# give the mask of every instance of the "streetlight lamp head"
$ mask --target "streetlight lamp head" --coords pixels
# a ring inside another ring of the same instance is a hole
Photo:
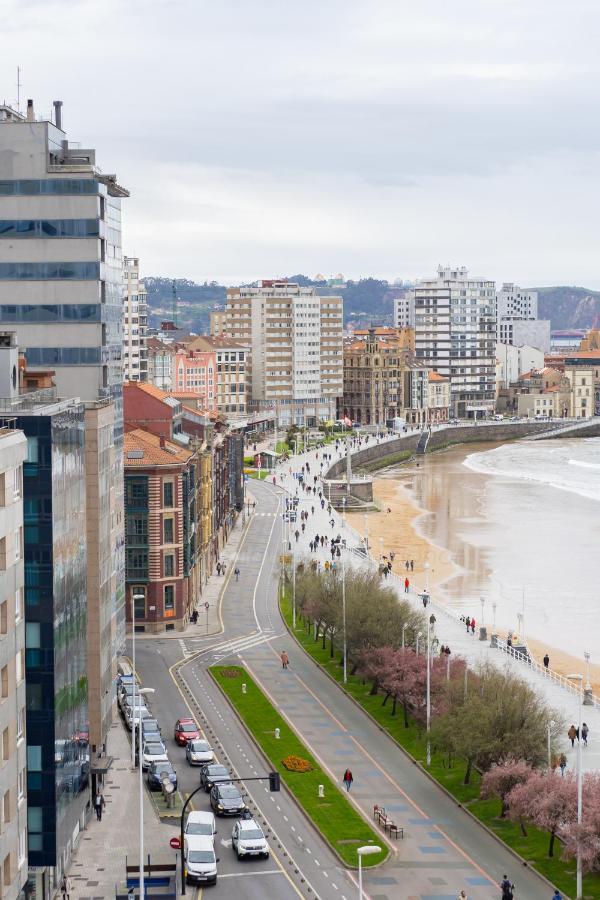
[[[575,673],[566,675],[567,679],[582,681],[584,676],[580,673]]]
[[[357,849],[358,856],[371,855],[382,852],[382,847],[375,845],[365,845]]]

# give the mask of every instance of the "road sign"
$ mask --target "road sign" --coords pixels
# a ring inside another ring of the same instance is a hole
[[[180,849],[181,845],[180,840],[180,838],[176,837],[172,837],[169,842],[172,849]]]
[[[210,606],[209,602],[205,602],[205,609],[208,610]]]

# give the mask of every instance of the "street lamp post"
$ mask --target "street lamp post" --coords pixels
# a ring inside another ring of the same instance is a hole
[[[132,639],[132,656],[133,678],[132,703],[134,711],[136,703],[136,685],[137,681],[136,666],[136,623],[135,625],[136,615],[135,604],[138,599],[145,601],[145,594],[132,594],[131,601]],[[135,717],[133,720],[131,760],[131,767],[135,769]]]
[[[402,651],[406,650],[405,649],[405,633],[407,626],[408,628],[408,624],[409,623],[405,622],[402,627]]]
[[[492,603],[493,617],[493,626],[492,633],[495,634],[496,632],[496,616],[497,604],[495,601]]]
[[[144,794],[142,772],[142,730],[141,701],[140,706],[138,728],[138,758],[139,780],[139,897],[144,900],[145,895],[144,849],[144,819],[143,802]],[[154,688],[142,688],[137,692],[140,699],[142,695],[155,693]],[[134,708],[132,734],[132,742],[135,747],[135,705]]]
[[[588,651],[584,652],[584,656],[586,664],[586,678],[583,701],[583,705],[593,705],[592,687],[590,680],[590,663],[591,655]]]
[[[346,502],[346,498],[345,495],[342,499],[342,527],[345,527],[345,520]]]
[[[296,575],[295,552],[295,545],[294,543],[292,558],[292,591],[293,613],[293,630],[297,629],[296,628]]]
[[[485,624],[484,618],[485,598],[481,596],[480,600],[481,608],[481,626],[483,627]]]
[[[420,638],[422,635],[421,631],[416,632],[416,654],[417,658],[419,654],[419,642]]]
[[[429,594],[429,574],[430,564],[427,560],[424,565],[426,581],[425,589],[427,594]]]
[[[365,544],[365,548],[368,555],[369,549],[369,543],[368,526],[368,522],[367,515],[365,512],[364,517],[364,522],[365,538],[364,536]]]
[[[375,854],[381,852],[381,847],[374,845],[365,845],[357,849],[358,859],[359,864],[358,868],[359,876],[359,900],[363,900],[362,877],[362,856]]]
[[[432,625],[429,621],[427,624],[427,649],[426,672],[426,725],[427,737],[426,760],[427,767],[430,767],[431,758],[430,737],[431,699],[430,688],[431,662],[431,631]]]
[[[578,734],[579,736],[577,754],[577,823],[581,826],[582,818],[582,744],[581,737],[583,694],[583,675],[579,673],[567,675],[566,677],[579,683],[578,728]],[[580,851],[578,845],[577,859],[576,882],[576,900],[582,900],[582,863]]]
[[[548,769],[550,772],[552,765],[551,739],[551,732],[555,725],[554,720],[550,720],[547,724],[547,745],[548,765]]]
[[[346,601],[345,578],[345,557],[342,547],[341,554],[342,578],[342,613],[343,635],[343,681],[345,685],[347,682],[347,641],[346,618]]]

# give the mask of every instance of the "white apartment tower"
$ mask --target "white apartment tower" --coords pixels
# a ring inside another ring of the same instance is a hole
[[[247,374],[253,403],[259,407],[275,409],[279,425],[286,427],[292,424],[313,426],[324,420],[335,419],[337,400],[343,393],[343,302],[341,296],[320,296],[315,289],[284,281],[263,280],[257,286],[228,289],[225,325],[229,337],[251,348],[251,363]]]
[[[414,328],[415,322],[415,300],[414,293],[411,291],[403,296],[399,297],[394,300],[394,327],[399,328]]]
[[[23,541],[23,463],[27,456],[27,441],[22,431],[4,427],[0,431],[0,565],[0,678],[2,698],[0,705],[0,735],[2,742],[2,765],[0,769],[0,795],[3,799],[2,808],[2,836],[0,842],[0,874],[1,896],[10,900],[17,900],[27,880],[27,751],[25,738],[26,718],[25,655],[25,619]],[[0,374],[0,381],[4,384],[10,379],[8,371]]]
[[[527,344],[533,346],[546,353],[550,352],[550,320],[538,320],[538,296],[536,291],[526,290],[512,283],[504,283],[496,295],[497,311],[497,343],[519,346]]]
[[[496,336],[495,283],[487,279],[470,276],[466,268],[438,267],[437,277],[420,280],[414,287],[415,319],[415,349],[417,360],[442,375],[450,378],[451,400],[451,415],[468,418],[481,416],[494,409],[495,391],[495,342]]]
[[[123,291],[123,381],[140,381],[144,382],[148,380],[147,336],[147,295],[144,284],[139,277],[139,258],[124,256],[123,261],[123,272],[124,276]]]

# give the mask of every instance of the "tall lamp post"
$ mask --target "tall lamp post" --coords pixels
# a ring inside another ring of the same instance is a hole
[[[369,549],[369,543],[368,526],[368,522],[367,515],[365,512],[364,517],[364,525],[365,535],[364,539],[365,543],[365,548],[368,555]]]
[[[422,635],[421,631],[416,632],[416,654],[417,658],[419,654],[419,642],[420,638]]]
[[[426,672],[426,728],[427,736],[426,759],[427,768],[430,766],[431,758],[430,735],[431,703],[430,681],[431,671],[431,633],[432,623],[428,620],[427,627],[427,649]]]
[[[145,894],[144,848],[144,817],[143,804],[144,794],[142,772],[142,730],[141,703],[140,708],[138,726],[138,758],[139,780],[139,892],[140,900],[144,900]],[[137,692],[141,700],[141,695],[152,694],[155,692],[153,688],[142,688]],[[135,746],[135,706],[134,708],[133,724],[132,733],[132,742]]]
[[[552,730],[555,726],[554,720],[550,720],[547,724],[547,744],[548,766],[548,770],[550,771],[552,767],[552,757],[551,742]]]
[[[362,877],[362,856],[371,855],[382,852],[381,847],[374,845],[365,845],[357,849],[358,859],[359,864],[358,868],[359,878],[359,900],[363,900]]]
[[[582,746],[581,737],[583,694],[583,675],[579,673],[567,675],[566,677],[579,683],[578,731],[579,737],[577,755],[577,823],[581,826],[582,818]],[[577,859],[576,882],[576,900],[582,900],[582,863],[581,856],[578,846]]]
[[[145,601],[145,594],[132,594],[131,603],[132,637],[132,655],[133,677],[132,705],[135,712],[136,700],[136,686],[137,682],[136,663],[136,600],[141,600]],[[131,766],[135,769],[135,716],[133,722],[131,760]]]
[[[426,593],[429,594],[429,576],[430,564],[427,560],[424,565],[426,582],[425,587]]]
[[[590,661],[591,657],[590,653],[586,651],[584,654],[586,665],[586,675],[583,702],[584,705],[593,705],[592,687],[590,680]]]
[[[342,613],[343,635],[343,683],[347,684],[347,639],[346,616],[346,601],[345,578],[345,557],[343,548],[342,546],[341,551],[342,583]]]
[[[493,624],[492,633],[495,634],[496,632],[496,616],[497,604],[495,601],[492,604],[493,618]]]
[[[405,633],[407,626],[408,628],[408,624],[409,623],[405,622],[402,627],[402,651],[406,650],[405,649]]]
[[[480,600],[481,608],[481,626],[485,626],[484,616],[485,602],[485,598],[481,596]]]

